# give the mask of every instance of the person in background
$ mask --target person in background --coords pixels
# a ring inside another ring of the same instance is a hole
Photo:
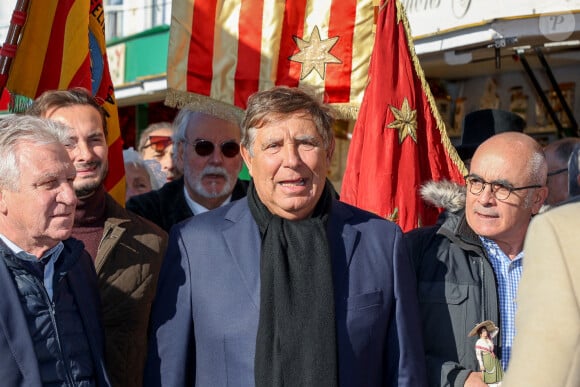
[[[0,260],[0,385],[8,387],[49,386],[92,386],[105,387],[110,385],[104,365],[104,338],[96,273],[90,256],[84,250],[81,242],[71,237],[77,200],[73,187],[76,171],[62,142],[67,142],[68,129],[56,123],[34,117],[12,116],[0,120]]]
[[[164,185],[161,189],[130,198],[126,204],[128,209],[152,221],[167,231],[175,224],[190,217],[219,207],[245,196],[248,183],[237,178],[243,165],[239,150],[241,134],[239,124],[231,120],[182,108],[174,122],[176,130],[175,137],[177,167],[185,173],[182,178]]]
[[[548,167],[548,175],[547,186],[549,190],[545,205],[549,206],[555,206],[569,198],[569,176],[575,178],[569,175],[568,162],[575,146],[580,143],[580,138],[564,138],[555,141],[545,146],[544,151]]]
[[[580,239],[577,234],[580,227],[580,203],[577,202],[558,206],[534,218],[530,226],[524,245],[526,260],[517,298],[516,331],[511,362],[503,382],[502,387],[542,387],[546,386],[573,387],[580,386],[580,260],[577,255],[580,250]]]
[[[71,90],[47,91],[37,98],[28,110],[28,114],[40,116],[63,123],[69,128],[67,143],[68,154],[76,169],[73,185],[78,201],[74,216],[73,237],[80,239],[93,259],[97,272],[102,303],[106,343],[106,366],[112,385],[120,387],[143,386],[142,378],[147,346],[147,329],[151,306],[155,293],[161,263],[167,242],[167,234],[154,224],[126,210],[107,193],[103,183],[108,170],[107,130],[104,110],[86,89],[76,88]]]
[[[578,201],[580,200],[580,142],[575,145],[573,150],[568,161],[568,198],[559,204],[565,204]]]
[[[253,180],[245,198],[192,218],[173,227],[152,313],[150,342],[145,380],[147,386],[226,386],[233,380],[237,386],[255,387],[292,386],[310,387],[327,386],[426,386],[414,275],[404,247],[400,228],[387,220],[338,201],[326,177],[335,145],[332,130],[332,118],[326,107],[298,88],[277,87],[251,95],[243,124],[242,154]]]
[[[495,109],[484,109],[471,112],[464,117],[462,124],[462,134],[461,143],[455,146],[460,157],[468,170],[475,151],[483,142],[496,134],[507,132],[523,132],[526,122],[517,114],[507,111]],[[454,182],[444,180],[442,181],[428,181],[421,186],[420,191],[421,197],[430,205],[443,209],[438,219],[438,224],[443,223],[448,217],[461,216],[465,207],[466,187]]]
[[[173,181],[181,177],[182,173],[176,165],[174,158],[174,145],[172,137],[174,132],[172,124],[168,122],[157,122],[149,125],[140,135],[137,149],[144,160],[155,160],[159,162],[162,170],[166,176],[166,182]]]
[[[492,136],[480,145],[473,156],[466,181],[467,187],[464,211],[456,212],[437,225],[415,229],[405,235],[408,249],[415,266],[424,343],[427,357],[428,386],[485,386],[474,351],[475,337],[468,338],[469,330],[479,322],[489,320],[498,325],[500,332],[496,352],[504,368],[508,365],[515,331],[514,322],[516,293],[524,262],[523,243],[530,220],[538,213],[547,195],[547,166],[541,146],[530,136],[516,132],[506,132]]]
[[[161,171],[161,167],[156,160],[143,160],[140,155],[132,148],[123,150],[123,157],[125,170],[126,186],[126,195],[125,200],[127,200],[131,197],[154,190],[159,189],[165,182],[165,174]]]

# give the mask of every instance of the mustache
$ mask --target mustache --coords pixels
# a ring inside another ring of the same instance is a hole
[[[216,175],[221,176],[227,179],[229,177],[225,168],[224,167],[216,166],[206,166],[203,170],[201,174],[202,177],[209,175]]]
[[[473,208],[472,212],[477,213],[484,216],[497,217],[498,215],[497,211],[491,209],[487,209],[484,207],[479,206]]]

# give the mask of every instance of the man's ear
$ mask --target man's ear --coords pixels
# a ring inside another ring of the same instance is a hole
[[[334,136],[331,136],[328,147],[327,152],[327,161],[328,165],[330,165],[332,160],[332,157],[334,153],[336,143],[335,140]]]
[[[6,198],[6,192],[4,189],[0,189],[0,213],[5,214],[7,213],[7,209]]]
[[[533,214],[537,214],[544,203],[548,195],[549,190],[548,187],[544,186],[536,189],[533,195],[532,212]]]
[[[242,157],[250,175],[251,177],[252,175],[252,155],[251,157],[250,152],[245,146],[241,146],[240,150],[241,154]]]

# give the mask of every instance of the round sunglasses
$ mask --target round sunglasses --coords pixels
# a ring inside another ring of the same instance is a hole
[[[192,145],[195,151],[198,155],[203,157],[211,155],[214,151],[216,146],[213,142],[206,140],[202,139],[198,139],[192,143],[185,140],[184,141],[189,144]],[[228,140],[220,144],[219,146],[222,153],[225,157],[232,158],[238,155],[240,151],[240,145],[236,142],[232,140]]]

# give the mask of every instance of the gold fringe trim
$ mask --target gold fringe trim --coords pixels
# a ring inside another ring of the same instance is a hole
[[[333,104],[329,104],[335,113],[335,118],[341,120],[356,120],[357,118],[360,106],[355,104],[347,103],[337,103]]]
[[[168,88],[165,100],[165,105],[180,109],[185,108],[206,113],[234,122],[239,125],[243,118],[244,110],[236,106],[201,95],[190,92]],[[333,104],[328,104],[333,110],[336,119],[343,120],[356,120],[360,106],[352,103],[337,103]]]
[[[244,110],[240,108],[230,104],[216,100],[206,96],[185,91],[168,88],[165,100],[165,105],[180,109],[184,108],[209,114],[240,125],[244,114]]]
[[[401,4],[399,0],[393,0],[396,1],[397,16],[397,20],[402,21],[405,31],[407,43],[413,63],[415,72],[416,72],[421,82],[422,88],[426,94],[431,112],[435,118],[437,127],[441,135],[442,143],[452,161],[459,169],[464,177],[468,172],[463,162],[459,156],[449,137],[444,123],[437,108],[429,86],[427,82],[418,58],[415,51],[409,24],[403,5]],[[388,0],[382,5],[386,6],[387,2],[392,0]]]

